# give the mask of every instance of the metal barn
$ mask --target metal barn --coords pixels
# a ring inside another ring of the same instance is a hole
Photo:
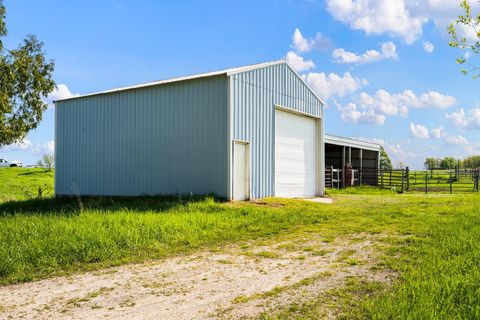
[[[323,195],[325,186],[324,172],[325,168],[323,103],[295,71],[282,60],[273,62],[197,75],[154,82],[76,97],[56,102],[55,155],[56,159],[55,184],[55,195],[97,195],[122,196],[188,194],[213,194],[227,199],[244,200],[270,196],[287,197],[311,197]]]
[[[268,196],[309,197],[323,194],[323,141],[322,102],[293,70],[283,61],[269,63],[156,82],[63,100],[56,103],[56,166],[55,191],[57,195],[112,195],[213,194],[230,199],[262,198]]]

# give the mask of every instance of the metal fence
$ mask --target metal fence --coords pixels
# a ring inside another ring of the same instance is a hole
[[[411,172],[408,167],[404,169],[380,170],[373,169],[351,170],[351,175],[347,175],[348,179],[344,174],[345,170],[339,169],[327,168],[325,181],[327,187],[334,188],[340,188],[365,185],[376,186],[386,189],[394,189],[400,192],[419,192],[430,193],[434,192],[449,193],[474,192],[479,192],[480,169],[464,169],[412,171]]]

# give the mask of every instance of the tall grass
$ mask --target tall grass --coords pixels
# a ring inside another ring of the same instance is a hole
[[[329,238],[347,234],[368,233],[384,233],[390,249],[386,250],[380,265],[397,272],[400,277],[390,286],[352,281],[344,288],[299,305],[266,315],[265,318],[292,319],[321,318],[323,305],[332,303],[345,319],[480,319],[480,198],[478,194],[450,195],[398,194],[394,192],[369,188],[354,190],[354,195],[337,192],[331,194],[335,201],[330,205],[297,200],[266,199],[255,203],[220,203],[211,198],[138,198],[126,199],[92,198],[82,199],[84,209],[80,211],[75,199],[38,199],[24,195],[19,187],[11,188],[2,187],[7,194],[0,201],[0,283],[5,284],[47,277],[54,275],[164,257],[227,243],[261,237],[274,237],[279,233],[298,231],[313,232]],[[35,183],[29,181],[27,185],[33,189]],[[38,182],[45,178],[38,174]]]

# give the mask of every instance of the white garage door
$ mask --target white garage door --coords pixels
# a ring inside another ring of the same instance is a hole
[[[275,118],[275,193],[276,197],[286,197],[290,198],[299,197],[314,197],[317,193],[317,141],[316,119],[277,110]]]

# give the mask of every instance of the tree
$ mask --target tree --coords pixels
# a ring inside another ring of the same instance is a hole
[[[432,170],[440,167],[440,159],[431,157],[430,157],[426,159],[424,163],[425,169],[430,170]]]
[[[22,140],[29,131],[37,127],[42,118],[43,113],[47,108],[47,104],[41,99],[48,95],[55,87],[55,83],[52,78],[54,63],[47,60],[43,51],[43,44],[33,35],[28,35],[17,49],[9,50],[4,50],[2,39],[8,34],[5,22],[6,10],[2,0],[0,0],[0,147]]]
[[[448,32],[451,36],[451,40],[449,44],[451,47],[460,49],[470,51],[476,54],[480,53],[480,14],[472,14],[472,7],[468,0],[463,0],[460,5],[464,12],[464,14],[460,15],[456,20],[449,25]],[[478,78],[480,75],[480,67],[474,65],[470,63],[467,55],[463,55],[457,59],[457,64],[467,66],[461,70],[463,74],[473,73],[473,78]],[[471,35],[467,38],[466,34]]]
[[[443,169],[452,169],[456,167],[458,163],[457,159],[456,159],[452,157],[446,157],[442,159],[441,158],[440,164],[440,168]]]
[[[392,163],[387,153],[383,147],[381,147],[380,152],[380,169],[385,171],[386,170],[392,170]]]
[[[54,167],[54,155],[52,154],[46,154],[44,155],[43,155],[42,159],[37,162],[37,165],[45,168],[49,170],[52,170]]]
[[[466,168],[473,169],[480,168],[480,156],[472,156],[464,159],[462,163],[463,163],[463,167]]]

